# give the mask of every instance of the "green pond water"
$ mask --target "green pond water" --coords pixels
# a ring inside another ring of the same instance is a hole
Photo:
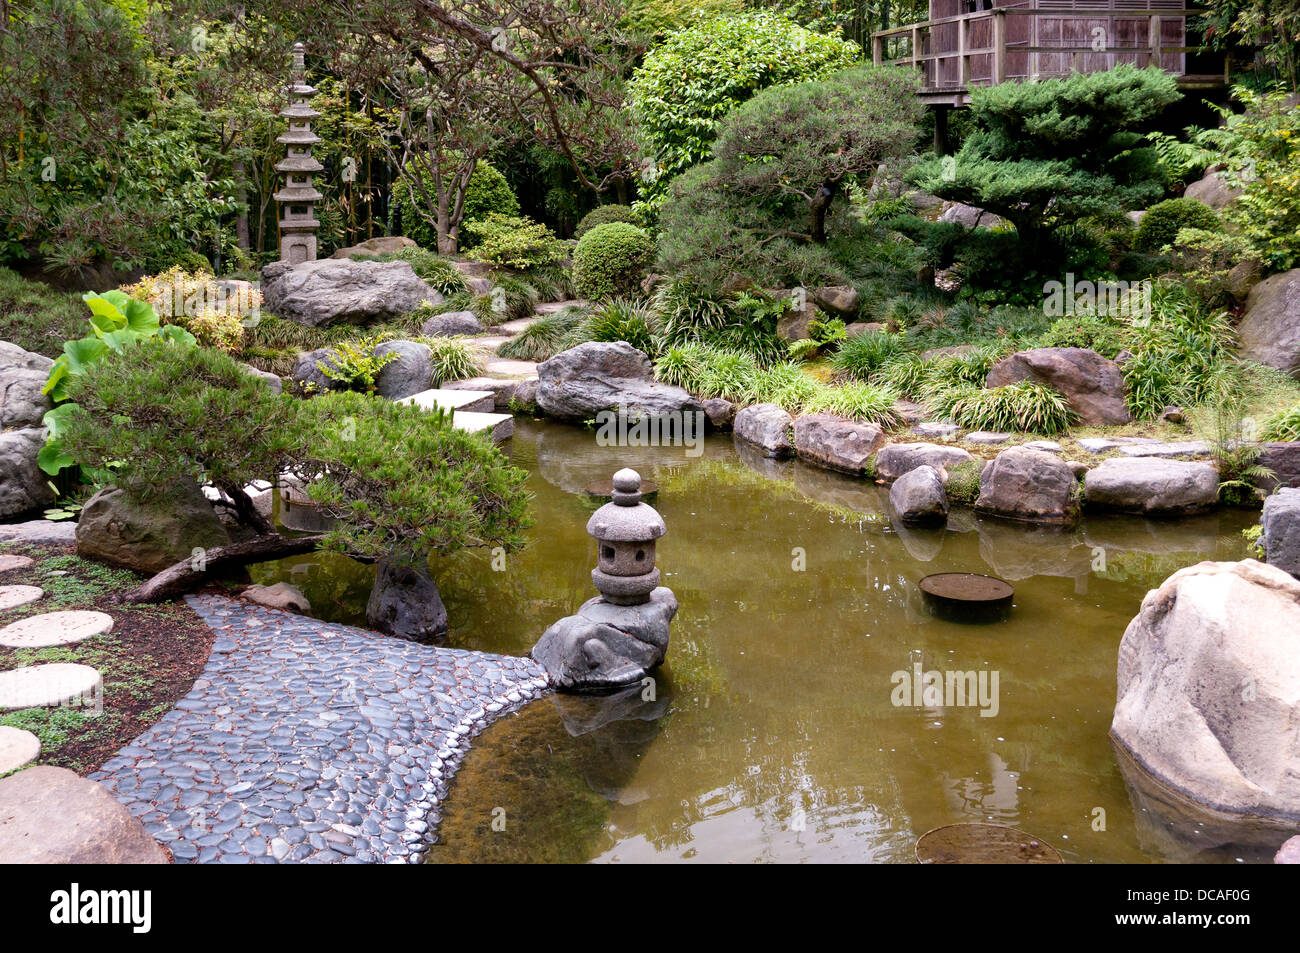
[[[629,465],[661,486],[653,502],[669,526],[657,562],[680,602],[666,662],[652,685],[603,698],[551,696],[493,724],[476,739],[453,782],[429,861],[780,861],[911,862],[918,836],[941,825],[976,820],[1015,826],[1056,847],[1068,862],[1257,861],[1266,859],[1286,835],[1251,837],[1186,816],[1122,763],[1107,735],[1115,696],[1116,648],[1145,593],[1177,569],[1203,559],[1241,559],[1247,554],[1240,532],[1255,515],[1234,510],[1176,522],[1094,517],[1070,531],[1025,528],[956,511],[946,530],[910,531],[891,522],[883,488],[804,465],[766,460],[723,436],[710,436],[696,458],[677,448],[602,448],[591,430],[519,419],[507,452],[528,473],[536,521],[530,546],[496,571],[488,552],[463,553],[433,565],[449,613],[452,647],[525,655],[546,627],[591,597],[595,546],[584,525],[600,501],[583,493],[587,485]],[[373,569],[340,557],[313,555],[255,567],[257,582],[288,580],[302,587],[320,617],[361,625]],[[917,586],[922,576],[947,570],[992,573],[1016,585],[1010,619],[984,626],[941,621],[926,612]],[[997,675],[996,706],[897,705],[895,672],[910,672],[921,669]]]

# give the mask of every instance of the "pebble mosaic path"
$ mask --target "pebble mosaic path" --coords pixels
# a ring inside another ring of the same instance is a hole
[[[187,602],[217,634],[211,657],[188,695],[158,722],[89,777],[105,784],[181,862],[416,862],[433,837],[447,785],[471,737],[493,720],[547,691],[546,675],[533,660],[423,645],[218,596],[188,596]]]

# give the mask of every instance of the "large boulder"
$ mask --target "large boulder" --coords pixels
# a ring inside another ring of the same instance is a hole
[[[470,311],[455,311],[435,315],[427,320],[421,328],[421,335],[425,337],[449,337],[461,335],[474,335],[483,333],[484,327],[475,313]]]
[[[845,285],[839,286],[824,286],[810,289],[810,293],[813,299],[820,308],[842,318],[850,319],[857,314],[860,304],[860,295],[854,287]]]
[[[1125,385],[1120,366],[1092,350],[1080,348],[1052,348],[1034,349],[1015,353],[995,364],[987,376],[986,386],[992,389],[1028,379],[1048,386],[1062,393],[1083,423],[1093,426],[1107,426],[1128,423],[1131,418],[1125,403]]]
[[[1300,489],[1282,488],[1265,500],[1261,517],[1262,532],[1261,539],[1266,555],[1266,561],[1300,579]]]
[[[1300,376],[1300,268],[1271,276],[1254,287],[1247,297],[1246,308],[1237,330],[1243,357]]]
[[[1221,167],[1215,166],[1209,169],[1202,178],[1190,184],[1185,188],[1184,197],[1198,201],[1216,210],[1222,209],[1236,201],[1241,193],[1240,189],[1230,185],[1219,173]]]
[[[123,489],[110,485],[99,491],[84,505],[76,529],[77,554],[114,565],[147,573],[155,573],[191,557],[195,548],[209,549],[230,543],[229,534],[196,483],[183,483],[160,499],[145,503],[131,499]]]
[[[408,263],[401,261],[380,262],[343,259],[324,259],[295,264],[276,262],[264,267],[262,274],[263,307],[270,314],[311,326],[324,326],[336,324],[361,324],[399,318],[427,302],[441,304],[444,297],[418,277]]]
[[[1040,522],[1069,522],[1077,516],[1078,508],[1076,493],[1078,482],[1071,467],[1056,455],[1050,452],[1022,447],[1013,447],[1002,451],[980,474],[980,492],[976,507],[978,512],[1011,519]]]
[[[982,227],[987,228],[993,228],[1003,223],[1004,219],[997,215],[979,207],[961,203],[954,203],[945,208],[939,217],[940,221],[947,223],[958,223],[968,228]]]
[[[902,522],[911,525],[941,525],[946,522],[949,508],[942,477],[934,467],[923,465],[908,472],[895,481],[890,489],[889,496],[890,503]]]
[[[596,596],[583,604],[575,615],[563,618],[547,629],[530,654],[546,671],[552,686],[569,690],[592,690],[605,689],[638,682],[664,660],[669,640],[669,625],[678,608],[677,600],[669,588],[659,587],[652,591],[646,603],[628,606],[613,605]]]
[[[793,449],[789,439],[789,432],[793,423],[791,415],[778,405],[771,403],[761,403],[744,407],[734,416],[733,425],[734,436],[759,448],[767,457],[787,457]]]
[[[1259,466],[1272,472],[1272,477],[1257,480],[1258,485],[1269,491],[1279,486],[1288,487],[1300,487],[1300,441],[1270,442],[1263,445],[1261,455],[1258,461]]]
[[[931,466],[939,473],[946,486],[948,479],[948,471],[953,467],[976,460],[974,456],[964,449],[924,442],[888,444],[877,455],[875,465],[876,477],[890,483],[919,466]]]
[[[395,253],[403,249],[418,247],[417,243],[412,239],[402,236],[383,236],[369,239],[352,246],[341,247],[333,252],[330,259],[347,259],[354,255],[369,256],[377,256]]]
[[[407,397],[429,389],[433,373],[431,354],[429,346],[414,341],[404,340],[395,340],[382,343],[375,347],[373,353],[377,358],[389,354],[397,355],[381,368],[376,377],[376,394],[394,400]]]
[[[1108,459],[1086,473],[1084,480],[1086,504],[1089,508],[1108,509],[1154,516],[1179,515],[1202,511],[1213,507],[1217,502],[1219,481],[1218,472],[1212,464],[1146,457]]]
[[[1240,562],[1206,562],[1178,571],[1145,597],[1139,613],[1128,626],[1119,649],[1117,702],[1110,732],[1143,769],[1168,788],[1217,812],[1300,822],[1300,771],[1296,770],[1295,733],[1300,720],[1300,582],[1279,569],[1251,560]]]
[[[49,486],[49,477],[37,466],[37,456],[47,437],[47,430],[43,427],[28,427],[19,429],[0,431],[0,517],[7,517],[43,507],[53,502],[56,496]]]
[[[538,365],[537,403],[541,410],[552,417],[581,420],[591,419],[601,411],[622,408],[647,416],[702,412],[702,407],[692,395],[682,388],[657,382],[653,378],[650,359],[641,351],[622,341],[616,342],[587,342],[562,352]]]
[[[427,639],[444,635],[447,630],[448,616],[436,585],[425,566],[385,559],[377,564],[376,576],[366,608],[368,624],[378,631],[411,639]]]
[[[0,429],[32,427],[39,426],[45,413],[53,407],[49,398],[41,393],[49,374],[53,361],[45,356],[27,351],[9,342],[0,341]]]
[[[0,864],[166,864],[166,855],[137,819],[100,783],[84,779],[65,768],[37,764],[0,781]]]
[[[860,422],[822,413],[803,415],[794,421],[794,449],[800,458],[821,466],[857,474],[864,473],[869,467],[871,458],[884,442],[883,430],[877,424]]]

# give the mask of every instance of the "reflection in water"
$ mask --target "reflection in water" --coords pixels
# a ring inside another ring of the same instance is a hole
[[[1091,519],[1078,528],[1049,530],[984,520],[956,510],[947,530],[919,532],[893,524],[882,488],[790,461],[772,461],[715,435],[700,458],[686,458],[681,448],[599,448],[591,430],[519,420],[508,452],[529,473],[536,522],[530,546],[494,573],[488,553],[468,552],[432,564],[451,619],[450,645],[524,655],[546,627],[593,595],[594,542],[585,534],[586,519],[599,503],[582,492],[588,483],[628,464],[661,486],[656,504],[670,528],[657,561],[681,605],[653,703],[635,691],[608,701],[548,697],[489,727],[477,738],[452,784],[432,861],[505,860],[912,861],[916,836],[946,824],[972,820],[1014,825],[1053,845],[1071,862],[1231,859],[1222,850],[1187,853],[1145,833],[1108,740],[1118,643],[1144,594],[1177,568],[1206,558],[1242,559],[1248,514],[1233,510],[1164,525],[1131,518]],[[987,572],[1014,580],[1017,602],[1007,622],[979,627],[948,623],[926,614],[916,583],[936,572]],[[928,669],[999,672],[998,714],[984,718],[977,707],[893,707],[891,673],[910,669],[914,657]],[[311,556],[318,566],[297,578],[315,605],[347,622],[362,616],[373,568]],[[290,578],[295,560],[258,568],[260,583]],[[1106,831],[1093,831],[1094,810],[1106,810]]]

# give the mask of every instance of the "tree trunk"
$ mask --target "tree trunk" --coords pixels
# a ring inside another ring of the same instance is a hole
[[[134,603],[156,603],[178,596],[199,585],[218,571],[222,571],[253,563],[313,552],[325,537],[321,535],[298,537],[285,537],[278,534],[272,534],[207,550],[200,569],[192,558],[177,563],[158,573],[123,597],[123,601]]]
[[[235,160],[233,164],[233,172],[238,183],[236,199],[240,207],[236,221],[237,246],[244,251],[248,251],[250,246],[247,181],[245,174],[245,164],[243,160]]]
[[[825,182],[819,187],[810,204],[811,219],[810,224],[810,234],[813,242],[817,244],[826,244],[826,216],[837,190],[837,183]]]

